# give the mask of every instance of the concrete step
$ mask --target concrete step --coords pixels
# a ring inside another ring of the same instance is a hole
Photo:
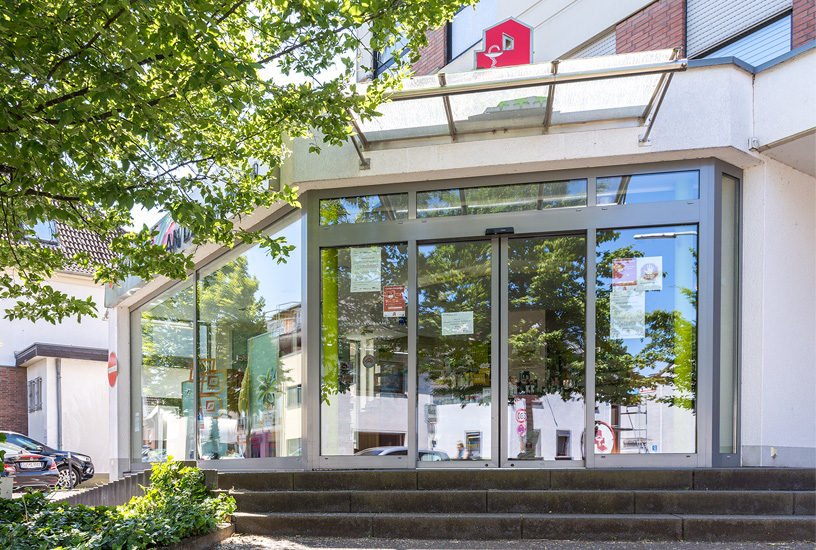
[[[279,536],[307,536],[446,539],[486,540],[509,539],[650,540],[724,541],[765,541],[770,542],[796,540],[807,541],[816,540],[816,518],[792,515],[755,515],[747,516],[623,514],[460,514],[292,513],[258,514],[241,512],[234,515],[237,533]]]
[[[291,491],[368,490],[587,490],[708,490],[773,491],[816,491],[816,469],[803,469],[740,468],[697,470],[688,469],[590,470],[508,470],[504,469],[466,470],[357,470],[333,471],[219,473],[218,486],[223,489],[266,491],[275,490]]]
[[[485,513],[626,514],[659,514],[802,515],[816,515],[813,508],[814,492],[733,491],[520,491],[470,490],[452,491],[396,490],[392,491],[231,491],[241,512],[256,513],[307,512],[330,513]]]

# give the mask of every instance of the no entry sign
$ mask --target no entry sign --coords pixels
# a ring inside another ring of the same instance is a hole
[[[110,386],[114,387],[116,383],[118,367],[116,356],[114,352],[111,352],[109,356],[108,365],[108,378]]]

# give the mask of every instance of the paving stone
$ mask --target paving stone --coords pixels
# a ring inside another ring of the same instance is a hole
[[[793,515],[794,505],[794,494],[789,492],[744,491],[638,491],[635,494],[635,512],[651,514],[711,514],[720,515],[724,513],[740,515]]]
[[[488,513],[507,513],[542,514],[546,513],[567,514],[571,513],[586,514],[629,514],[634,513],[634,494],[630,491],[488,491]]]
[[[505,539],[521,539],[521,517],[516,515],[459,515],[449,514],[395,515],[379,514],[373,516],[373,536],[387,538],[449,539],[484,540]]]
[[[807,516],[680,516],[683,520],[683,527],[684,539],[688,541],[761,541],[772,542],[795,541],[811,541],[816,540],[816,518]]]
[[[547,515],[524,515],[522,523],[522,535],[524,539],[591,540],[682,540],[682,520],[676,516],[646,515],[571,515],[549,514]]]

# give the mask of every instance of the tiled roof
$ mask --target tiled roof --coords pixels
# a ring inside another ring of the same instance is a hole
[[[94,262],[103,263],[110,262],[114,256],[109,247],[110,242],[110,238],[103,238],[97,234],[86,230],[76,229],[63,223],[57,222],[56,226],[59,244],[59,248],[69,257],[79,252],[85,252],[89,253]],[[91,274],[94,270],[85,268],[72,264],[66,265],[66,271],[85,274]]]

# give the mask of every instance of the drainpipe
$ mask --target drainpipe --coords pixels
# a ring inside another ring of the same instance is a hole
[[[56,397],[57,419],[57,449],[62,449],[62,402],[61,379],[61,359],[56,357]]]

